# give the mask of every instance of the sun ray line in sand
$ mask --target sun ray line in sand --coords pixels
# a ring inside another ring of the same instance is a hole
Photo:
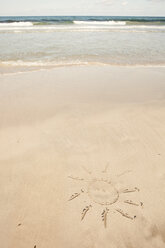
[[[136,217],[134,216],[135,217],[131,217],[130,215],[127,214],[129,213],[124,213],[123,210],[119,209],[116,209],[117,213],[118,212],[124,217],[128,218],[132,220]]]
[[[132,189],[126,189],[121,192],[124,193],[130,193],[138,191],[139,192],[141,190],[136,187]]]
[[[72,194],[68,201],[70,201],[78,197],[83,193],[84,193],[84,190],[81,189],[81,192]]]
[[[81,166],[81,167],[86,173],[91,175],[92,173],[92,172],[88,170],[85,166]]]
[[[103,173],[107,173],[107,171],[109,167],[109,162],[108,162],[105,167],[103,171],[101,172]]]
[[[139,204],[134,202],[130,200],[126,200],[123,202],[131,205],[138,206],[139,206]]]
[[[68,201],[71,201],[77,198],[82,194],[88,196],[88,202],[90,199],[91,203],[92,204],[90,204],[84,208],[81,214],[81,221],[85,218],[87,213],[93,208],[95,204],[97,204],[103,207],[105,206],[105,207],[102,211],[101,217],[105,228],[107,227],[107,216],[111,207],[113,211],[111,212],[117,211],[121,215],[124,217],[132,220],[136,218],[136,215],[132,216],[125,212],[120,208],[120,203],[124,202],[123,203],[137,207],[142,207],[143,209],[143,202],[137,203],[135,199],[135,202],[130,199],[122,199],[125,194],[128,193],[137,193],[141,190],[140,189],[136,187],[132,188],[127,188],[123,190],[117,188],[118,182],[113,181],[109,179],[107,179],[109,175],[106,175],[106,179],[101,176],[100,178],[99,177],[95,177],[93,176],[93,172],[89,171],[86,167],[82,167],[88,175],[90,175],[88,179],[83,178],[75,176],[68,176],[68,179],[69,178],[76,181],[82,181],[86,183],[87,183],[86,189],[81,189],[81,191],[76,193],[72,194]],[[102,175],[102,173],[107,174],[107,170],[109,166],[108,162],[104,170],[100,171],[100,175]],[[127,170],[122,173],[118,175],[116,175],[116,179],[117,178],[126,174],[127,173],[132,172]]]
[[[102,217],[102,221],[104,222],[104,226],[106,229],[107,225],[107,217],[109,210],[107,207],[106,209],[104,209],[101,215]]]
[[[81,178],[72,176],[68,176],[68,178],[79,181],[84,181],[84,178]]]
[[[129,173],[133,171],[130,170],[127,170],[123,172],[115,176],[119,177]]]
[[[87,206],[83,209],[82,214],[81,220],[83,220],[85,217],[87,213],[90,209],[92,206],[93,205],[88,205],[90,206]]]

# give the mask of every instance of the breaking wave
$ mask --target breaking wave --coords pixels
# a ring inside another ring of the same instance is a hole
[[[74,24],[78,24],[83,25],[81,24],[85,25],[83,24],[92,25],[126,25],[126,22],[124,21],[115,21],[111,20],[113,21],[74,21]]]
[[[9,23],[0,23],[0,27],[28,27],[33,26],[33,23],[31,22],[11,22]]]

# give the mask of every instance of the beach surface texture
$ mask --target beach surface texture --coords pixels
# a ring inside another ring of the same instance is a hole
[[[165,91],[165,67],[125,66],[72,66],[36,71],[4,74],[0,74],[0,248],[6,248],[127,248],[165,248],[165,242]]]

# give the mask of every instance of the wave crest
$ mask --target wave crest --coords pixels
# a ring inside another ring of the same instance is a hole
[[[0,27],[26,27],[33,26],[33,23],[31,22],[13,22],[11,23],[0,23]]]
[[[92,25],[126,25],[126,22],[124,21],[115,21],[111,20],[113,21],[74,21],[74,24],[85,25],[83,24]]]

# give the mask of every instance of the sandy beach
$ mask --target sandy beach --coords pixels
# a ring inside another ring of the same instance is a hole
[[[44,70],[0,75],[0,236],[0,248],[102,248],[165,248],[165,242],[165,91],[165,67],[148,67],[73,66]]]

